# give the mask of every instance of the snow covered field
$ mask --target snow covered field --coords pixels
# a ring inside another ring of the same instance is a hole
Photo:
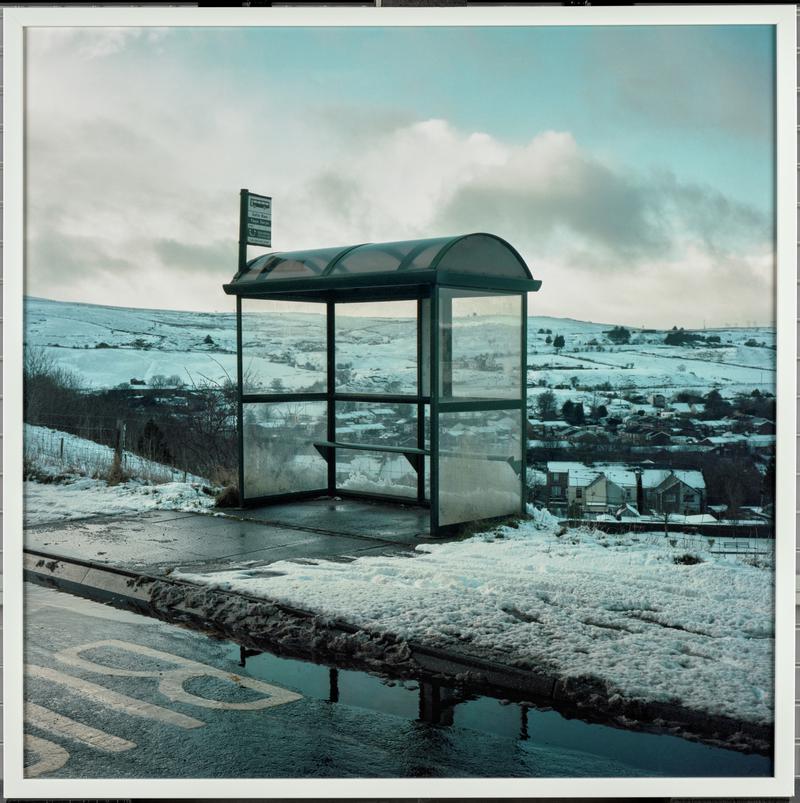
[[[24,453],[28,470],[43,481],[26,480],[23,487],[25,526],[97,515],[123,515],[157,509],[205,512],[213,505],[214,499],[201,490],[210,484],[203,479],[145,459],[128,452],[123,452],[123,470],[132,478],[110,487],[106,480],[113,461],[113,449],[67,433],[26,424],[24,430]]]
[[[352,562],[272,563],[267,578],[256,565],[206,574],[174,572],[174,577],[220,589],[244,592],[344,619],[375,633],[390,632],[406,638],[523,667],[547,669],[564,676],[592,676],[606,683],[610,693],[636,699],[676,702],[697,710],[763,723],[773,720],[773,638],[772,569],[751,565],[741,557],[713,555],[707,548],[692,553],[702,561],[691,565],[674,562],[685,554],[682,543],[672,548],[659,533],[617,536],[575,529],[559,537],[553,520],[546,514],[537,514],[540,519],[459,542],[420,545],[415,557],[362,557]]]
[[[585,388],[611,387],[617,390],[666,391],[692,390],[704,394],[716,386],[726,396],[756,388],[775,392],[775,330],[768,327],[736,327],[699,332],[720,337],[720,346],[664,346],[665,331],[632,330],[629,345],[611,345],[604,336],[612,325],[531,315],[528,320],[529,382],[570,387],[573,377]],[[110,307],[29,298],[25,300],[25,344],[43,347],[58,365],[75,371],[86,388],[108,388],[137,379],[151,383],[154,377],[178,376],[185,384],[207,377],[217,382],[236,375],[236,334],[234,313],[204,313]],[[245,315],[245,373],[266,388],[278,381],[284,390],[309,389],[324,378],[325,325],[322,314],[283,312]],[[415,323],[413,318],[384,318],[346,315],[342,308],[337,315],[337,366],[343,366],[342,390],[412,392],[416,374]],[[560,333],[566,344],[558,353],[545,339]],[[474,326],[477,351],[485,350],[481,325]],[[581,396],[573,390],[562,390],[558,401]]]

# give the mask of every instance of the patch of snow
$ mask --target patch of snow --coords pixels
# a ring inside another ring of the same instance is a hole
[[[123,452],[123,469],[134,478],[110,487],[102,477],[111,469],[114,453],[111,448],[65,432],[24,424],[24,451],[27,462],[34,466],[39,478],[53,478],[50,482],[28,480],[23,483],[24,519],[25,526],[97,515],[124,515],[159,509],[206,513],[214,504],[214,499],[201,490],[211,484],[207,480],[143,458],[128,452]]]
[[[674,562],[686,552],[657,533],[612,535],[586,530],[571,530],[560,536],[549,513],[532,508],[534,520],[462,541],[417,546],[417,557],[371,556],[344,563],[321,561],[312,566],[280,561],[269,567],[281,576],[254,577],[238,570],[201,574],[177,571],[174,576],[191,582],[273,600],[344,619],[371,632],[390,632],[409,640],[487,657],[522,667],[546,669],[564,676],[595,676],[627,698],[676,702],[697,710],[763,723],[773,721],[773,592],[771,571],[749,565],[738,558],[699,551],[703,561],[690,566]]]
[[[137,481],[129,481],[110,488],[104,481],[83,477],[76,477],[61,483],[43,483],[35,481],[24,481],[23,486],[24,524],[30,526],[64,520],[64,521],[98,515],[127,515],[154,510],[170,510],[192,512],[210,512],[215,500],[203,492],[201,486],[178,482],[150,485]]]

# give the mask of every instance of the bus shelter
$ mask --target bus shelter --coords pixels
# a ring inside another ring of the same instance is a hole
[[[240,504],[247,507],[327,496],[352,497],[418,505],[430,508],[430,533],[435,537],[464,524],[525,512],[527,293],[541,287],[517,251],[508,242],[491,234],[477,233],[451,237],[266,254],[249,261],[223,289],[236,298]],[[308,302],[320,305],[318,315],[308,314]]]

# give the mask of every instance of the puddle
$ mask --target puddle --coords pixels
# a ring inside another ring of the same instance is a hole
[[[311,698],[354,708],[391,715],[426,728],[446,731],[452,741],[472,741],[476,732],[508,739],[516,749],[558,753],[573,752],[602,759],[606,767],[619,767],[619,775],[629,774],[632,769],[644,775],[671,777],[733,777],[770,776],[773,772],[772,760],[768,757],[719,748],[668,735],[638,732],[566,717],[558,712],[475,694],[466,698],[454,689],[423,681],[390,681],[359,671],[339,669],[264,653],[251,654],[247,651],[246,666],[248,675],[289,688]],[[240,647],[230,644],[229,659],[240,660]]]

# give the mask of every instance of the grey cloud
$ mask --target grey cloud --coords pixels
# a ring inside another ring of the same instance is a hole
[[[718,27],[706,30],[701,26],[633,26],[607,29],[602,36],[594,37],[587,43],[588,70],[601,72],[614,80],[618,100],[629,110],[649,120],[671,128],[686,127],[698,130],[713,128],[755,137],[773,136],[773,85],[764,61],[773,53],[762,38],[759,48],[748,51],[736,37],[741,31],[723,31]],[[608,99],[604,98],[587,99],[599,108]]]
[[[236,241],[232,238],[227,241],[219,241],[209,244],[198,244],[186,243],[173,239],[160,239],[153,242],[153,248],[165,270],[173,271],[180,270],[192,273],[209,273],[215,276],[225,276],[227,271],[232,275],[236,271],[238,252]]]
[[[56,289],[69,289],[77,277],[100,282],[135,276],[138,261],[135,257],[115,252],[102,241],[95,238],[75,236],[56,229],[47,234],[29,238],[26,250],[26,268],[35,265],[35,271],[26,270],[26,292],[47,294]]]
[[[418,120],[418,116],[412,110],[388,107],[383,109],[368,109],[358,106],[341,104],[324,106],[309,111],[312,123],[316,123],[333,137],[351,147],[355,143],[371,144],[376,138],[385,136]]]
[[[573,181],[553,180],[543,185],[532,186],[523,179],[513,183],[502,173],[462,187],[442,212],[438,228],[450,230],[490,229],[504,232],[525,242],[533,252],[543,254],[557,250],[564,259],[577,268],[629,270],[637,261],[669,257],[680,240],[688,237],[703,244],[707,250],[720,254],[734,253],[737,248],[771,241],[770,222],[758,210],[730,200],[711,188],[678,182],[671,174],[627,175],[586,159],[579,159]]]

